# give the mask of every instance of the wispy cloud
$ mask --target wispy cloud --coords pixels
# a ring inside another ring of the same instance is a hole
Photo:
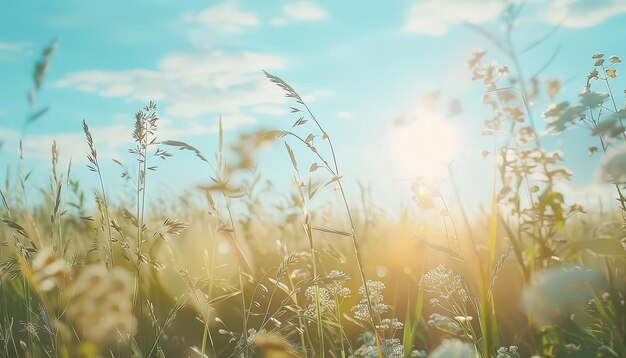
[[[87,154],[88,148],[83,131],[65,132],[34,134],[29,134],[23,137],[22,142],[23,153],[26,158],[49,161],[51,157],[51,148],[54,141],[60,152],[63,166],[71,159],[74,164],[82,164],[87,162]],[[89,126],[97,149],[99,159],[122,159],[126,153],[126,149],[133,146],[132,127],[124,124],[117,124],[108,126],[100,127]],[[160,119],[157,140],[178,139],[217,133],[219,129],[218,116],[209,120],[185,122],[176,121],[166,117]],[[2,149],[18,155],[21,133],[17,130],[10,128],[0,127],[0,137],[2,141]],[[228,131],[245,124],[249,124],[255,121],[255,117],[238,114],[229,114],[221,117],[223,124],[223,130]]]
[[[620,0],[606,0],[598,1],[576,0],[562,0],[550,2],[550,5],[543,14],[546,21],[554,24],[560,23],[564,26],[571,27],[590,27],[602,23],[611,17],[626,13],[626,1]]]
[[[235,3],[231,2],[228,2],[206,8],[200,12],[194,13],[190,12],[184,15],[183,20],[188,23],[192,23],[199,24],[216,29],[221,32],[228,33],[233,33],[242,32],[245,28],[257,25],[259,21],[255,13],[251,12],[245,12],[239,9]]]
[[[441,36],[446,34],[451,26],[457,25],[466,22],[478,24],[487,22],[496,18],[506,8],[506,2],[499,0],[425,0],[414,3],[411,7],[403,28],[404,32],[435,36]],[[540,0],[529,1],[535,5],[533,11],[540,11],[536,14],[540,21],[555,24],[560,24],[566,27],[590,27],[601,23],[609,18],[626,12],[626,2],[622,0],[600,0],[596,1],[582,0],[560,0],[556,1]]]
[[[302,22],[321,21],[329,18],[328,13],[316,3],[304,1],[302,2],[298,2],[285,4],[282,9],[283,13],[282,16],[271,19],[270,23],[277,26],[282,26],[294,22]]]
[[[497,17],[506,5],[504,1],[498,0],[425,0],[418,2],[411,6],[408,17],[404,25],[405,32],[429,35],[434,36],[440,36],[446,34],[449,27],[463,22],[480,23],[488,21]]]
[[[86,162],[87,146],[83,132],[63,132],[61,133],[31,134],[24,137],[22,143],[23,152],[25,157],[44,160],[50,160],[52,143],[55,141],[62,157],[66,163],[71,157],[73,163],[82,163]],[[95,141],[98,148],[98,155],[102,158],[111,158],[116,156],[116,149],[125,144],[132,142],[132,127],[123,125],[114,125],[112,126],[91,129]],[[0,138],[5,139],[4,149],[18,154],[19,146],[19,141],[21,137],[20,132],[14,129],[6,128],[0,128]],[[127,135],[119,135],[122,133],[127,133]]]
[[[256,107],[253,107],[252,110],[256,113],[274,115],[283,115],[287,113],[287,112],[283,107],[275,106],[260,106]]]
[[[122,97],[128,100],[146,101],[153,100],[162,102],[166,115],[181,118],[192,118],[207,114],[222,114],[228,117],[241,117],[247,108],[280,104],[284,102],[284,97],[278,88],[267,81],[260,69],[277,69],[284,65],[285,60],[280,56],[247,51],[237,52],[210,51],[208,52],[178,52],[169,54],[160,60],[156,69],[133,69],[117,71],[105,70],[88,70],[71,73],[54,84],[59,87],[70,87],[83,92],[90,92],[107,97]]]
[[[19,59],[20,55],[30,52],[31,44],[27,42],[14,42],[0,41],[0,62],[5,62],[14,61]]]
[[[354,116],[351,112],[341,111],[337,113],[337,116],[339,119],[346,120],[353,118]]]

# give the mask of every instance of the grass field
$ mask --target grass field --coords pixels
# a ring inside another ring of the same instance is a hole
[[[542,89],[535,77],[524,77],[519,57],[511,43],[502,42],[504,56],[476,50],[467,61],[467,76],[472,78],[489,114],[482,134],[492,140],[492,149],[482,154],[491,169],[487,184],[490,193],[480,211],[469,211],[453,167],[445,178],[416,177],[407,196],[411,205],[390,212],[380,208],[364,180],[344,177],[331,124],[315,116],[316,108],[287,80],[265,71],[265,77],[287,96],[290,123],[283,128],[246,133],[236,140],[226,141],[220,119],[217,146],[207,154],[188,143],[159,137],[159,107],[152,101],[134,114],[130,162],[117,162],[116,171],[104,170],[98,150],[99,138],[93,135],[87,121],[81,122],[91,182],[79,182],[56,144],[51,147],[49,168],[30,168],[19,147],[20,163],[7,167],[6,182],[1,186],[0,263],[0,356],[13,357],[507,357],[624,357],[626,353],[626,198],[625,109],[621,89],[612,86],[621,69],[621,58],[612,54],[589,54],[589,76],[574,80],[584,86],[583,92],[560,94],[570,99],[541,109],[529,106],[541,96],[551,102],[560,85],[554,81]],[[587,151],[600,159],[605,189],[613,191],[610,205],[606,197],[591,198],[601,204],[585,207],[574,202],[561,188],[573,177],[560,152],[544,147],[544,137],[557,136],[568,142],[572,127],[584,128],[597,144]],[[173,198],[160,184],[158,164],[164,160],[175,163],[180,156],[194,157],[198,166],[212,171],[206,181]],[[281,162],[292,171],[291,187],[278,187],[256,167],[257,153],[267,146],[285,148]],[[42,86],[56,46],[54,41],[35,64],[31,104]],[[43,189],[31,182],[32,171],[48,172],[49,182]],[[33,110],[23,127],[35,126],[45,111]],[[123,176],[123,186],[107,188],[104,178]]]

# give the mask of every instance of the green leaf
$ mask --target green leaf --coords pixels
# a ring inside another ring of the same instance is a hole
[[[339,182],[342,178],[342,176],[335,176],[332,178],[322,186],[326,187],[331,184],[335,182]]]
[[[28,124],[34,122],[45,114],[49,111],[51,107],[49,105],[35,112],[28,116],[26,121],[27,121]]]
[[[555,221],[557,228],[563,228],[565,219],[564,216],[562,205],[564,203],[564,199],[563,194],[558,192],[552,191],[545,191],[539,198],[539,206],[540,212],[545,214],[547,212],[546,208],[551,208]]]
[[[207,160],[201,153],[198,149],[186,143],[181,141],[170,140],[166,140],[161,142],[161,144],[169,146],[177,147],[181,150],[188,150],[194,152],[195,155],[200,159],[205,162],[209,162]]]
[[[339,235],[344,236],[352,237],[352,234],[347,232],[331,229],[320,227],[313,227],[312,229],[317,231],[335,234]]]
[[[285,142],[285,145],[289,155],[291,161],[294,169],[297,171],[297,162],[294,154],[289,145]]]
[[[419,337],[423,338],[422,333],[417,331],[419,328],[422,321],[422,317],[424,298],[424,290],[420,287],[418,290],[418,295],[414,313],[414,317],[412,325],[412,338],[414,339],[419,333]]]
[[[242,292],[238,291],[236,291],[234,292],[222,295],[219,296],[212,299],[208,302],[210,306],[220,302],[224,301],[228,299],[236,296],[240,294]]]
[[[413,336],[412,331],[411,317],[409,308],[409,301],[407,301],[407,306],[403,330],[403,347],[404,357],[409,357],[412,350],[413,344]]]
[[[607,93],[603,93],[587,91],[585,92],[584,92],[580,95],[581,99],[580,103],[585,106],[589,107],[593,107],[597,106],[601,104],[607,99],[609,98],[609,94]]]
[[[596,136],[603,135],[608,132],[614,128],[616,122],[616,118],[614,117],[603,121],[599,122],[596,127],[592,130],[592,135]]]

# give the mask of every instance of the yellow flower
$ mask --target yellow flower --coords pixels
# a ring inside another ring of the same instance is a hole
[[[605,70],[607,77],[613,78],[617,78],[616,69],[607,69]]]

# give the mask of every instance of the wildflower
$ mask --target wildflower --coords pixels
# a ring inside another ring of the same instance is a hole
[[[481,59],[486,53],[486,51],[482,50],[478,51],[476,51],[472,53],[472,57],[468,62],[468,67],[471,68],[475,67]]]
[[[58,281],[64,276],[65,266],[65,262],[61,259],[55,257],[51,246],[40,250],[35,257],[32,262],[33,276],[33,280],[36,286],[40,288],[44,291],[49,291],[55,288]]]
[[[393,339],[389,339],[385,340],[385,346],[387,353],[387,357],[392,358],[403,358],[404,354],[403,347],[399,339],[395,338],[391,338]]]
[[[469,323],[474,318],[471,316],[456,316],[455,319],[456,320],[461,323]]]
[[[601,275],[596,271],[575,266],[570,268],[552,268],[534,276],[532,282],[525,288],[524,295],[524,305],[527,313],[532,316],[541,324],[551,324],[558,321],[564,317],[568,317],[593,297],[590,293],[590,288],[597,289],[600,285],[601,279]]]
[[[547,81],[547,94],[550,99],[554,99],[554,98],[561,88],[561,82],[557,79],[552,79]]]
[[[463,288],[462,288],[458,290],[457,293],[463,301],[468,301],[469,299],[469,297],[465,289]]]
[[[384,298],[381,291],[386,288],[383,282],[377,281],[367,281],[369,296],[372,310],[375,314],[379,315],[386,312],[390,309],[389,305],[383,303]],[[370,313],[366,295],[364,286],[363,285],[358,290],[359,294],[363,297],[358,304],[353,307],[352,310],[354,312],[355,318],[366,321],[370,320]]]
[[[313,302],[304,310],[304,315],[311,317],[317,317],[317,312],[316,297],[319,301],[320,313],[322,316],[327,312],[335,310],[336,306],[336,302],[331,296],[330,291],[326,288],[320,287],[314,286],[309,286],[305,292],[305,296],[308,300]],[[317,298],[316,295],[316,287],[317,287]]]
[[[381,325],[376,325],[376,328],[381,331],[385,331],[385,330],[389,329],[389,325],[384,323],[379,324]],[[384,319],[383,321],[385,321]]]
[[[132,295],[133,284],[131,275],[125,270],[117,269],[110,274],[103,265],[90,265],[79,275],[74,285],[74,292],[68,312],[79,328],[79,332],[89,341],[101,343],[108,343],[112,338],[120,335],[126,339],[135,330],[136,320],[133,314]]]
[[[518,352],[518,347],[516,346],[510,346],[509,348],[505,347],[501,347],[497,350],[496,354],[497,352],[496,358],[503,358],[520,357]]]
[[[612,78],[617,78],[616,69],[606,69],[605,72],[607,76],[607,77]]]
[[[471,344],[455,339],[450,340],[444,340],[441,345],[434,350],[429,357],[432,358],[459,357],[475,357],[474,349]]]
[[[446,267],[445,265],[441,264],[423,275],[420,281],[420,287],[429,292],[435,293],[441,298],[448,298],[450,294],[456,294],[464,301],[468,300],[469,298],[463,286],[463,280],[461,275]]]
[[[437,313],[432,313],[427,322],[428,325],[449,333],[456,334],[461,334],[462,330],[461,326],[456,322],[447,317]]]
[[[399,319],[395,318],[390,319],[386,318],[381,320],[381,324],[376,327],[380,330],[386,330],[390,328],[394,329],[395,330],[402,329],[403,327],[403,323],[397,320]]]
[[[403,323],[399,321],[395,318],[394,317],[391,321],[391,324],[392,328],[398,330],[403,328]]]
[[[330,279],[335,280],[334,282],[329,284],[326,286],[331,295],[338,297],[346,298],[351,296],[351,292],[350,288],[344,287],[341,281],[345,281],[351,279],[348,275],[341,271],[335,270],[331,270],[327,276]]]

